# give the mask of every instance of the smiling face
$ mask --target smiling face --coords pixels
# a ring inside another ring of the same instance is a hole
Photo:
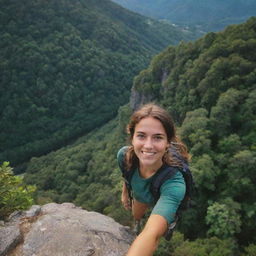
[[[134,151],[139,160],[140,168],[146,170],[155,171],[159,169],[163,163],[162,159],[165,152],[169,145],[166,132],[162,124],[159,120],[152,117],[145,117],[136,124],[134,132],[132,139],[132,144],[134,148]]]

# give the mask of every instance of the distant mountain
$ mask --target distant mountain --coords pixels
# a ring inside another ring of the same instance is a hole
[[[227,25],[241,23],[248,19],[250,17],[256,15],[256,0],[235,0],[237,1],[229,0],[208,0],[210,1],[202,0],[112,0],[115,2],[129,9],[147,16],[153,17],[157,19],[166,19],[174,23],[182,25],[196,26],[205,31],[216,31],[224,29]]]
[[[0,51],[0,161],[8,160],[13,165],[26,161],[31,157],[41,155],[64,145],[73,139],[101,125],[116,115],[118,107],[127,102],[134,75],[147,65],[151,57],[170,44],[176,44],[181,40],[191,39],[194,35],[182,31],[170,25],[161,23],[131,12],[108,0],[54,0],[50,1],[36,0],[25,1],[21,0],[0,0],[1,7],[0,14],[0,30],[1,34]]]

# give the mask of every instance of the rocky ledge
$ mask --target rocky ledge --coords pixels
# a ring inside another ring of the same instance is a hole
[[[21,212],[16,212],[12,214],[7,222],[0,224],[0,256],[82,256],[124,256],[128,249],[134,237],[129,228],[123,226],[116,222],[111,218],[96,212],[87,211],[80,208],[71,203],[55,204],[57,203],[51,203],[43,206],[33,205],[30,210]]]

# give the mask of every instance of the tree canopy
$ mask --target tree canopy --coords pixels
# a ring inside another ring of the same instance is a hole
[[[39,0],[24,1],[20,0],[0,0],[1,7],[0,16],[0,30],[1,34],[0,53],[0,161],[10,161],[12,166],[25,162],[32,156],[39,156],[61,147],[78,137],[101,125],[116,116],[118,107],[128,102],[133,76],[147,65],[151,57],[170,44],[175,44],[181,40],[188,38],[186,34],[175,28],[131,12],[107,0],[64,0],[43,1]]]

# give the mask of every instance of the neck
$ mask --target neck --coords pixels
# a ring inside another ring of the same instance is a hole
[[[162,165],[162,163],[159,164],[155,166],[142,166],[144,165],[140,164],[140,175],[144,178],[148,178],[155,174]]]

